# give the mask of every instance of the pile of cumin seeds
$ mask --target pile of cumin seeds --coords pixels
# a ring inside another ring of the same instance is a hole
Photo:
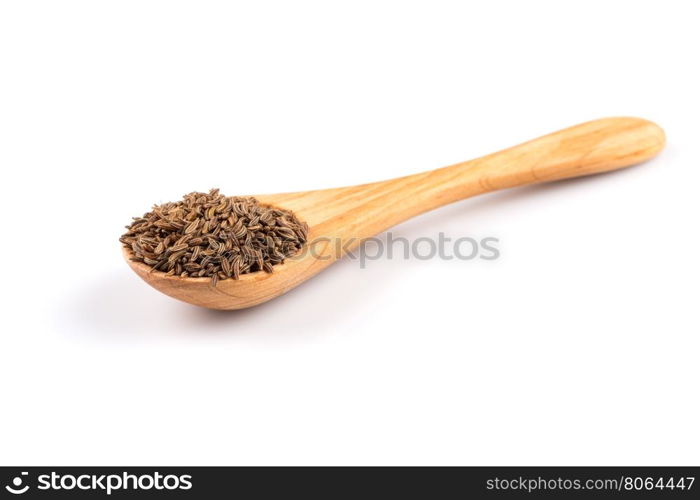
[[[219,279],[238,279],[240,275],[257,271],[273,272],[273,266],[284,262],[286,258],[298,253],[308,238],[308,224],[299,221],[292,212],[260,204],[254,197],[227,197],[219,193],[219,189],[213,189],[208,193],[193,192],[184,196],[181,201],[155,205],[152,210],[141,217],[135,217],[119,241],[132,250],[131,260],[144,263],[155,270],[182,277],[210,277],[215,287]]]

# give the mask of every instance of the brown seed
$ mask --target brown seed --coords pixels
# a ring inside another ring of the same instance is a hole
[[[190,234],[197,230],[196,229],[199,225],[200,221],[201,220],[197,218],[192,221],[185,229],[185,234]]]
[[[186,243],[180,243],[182,244],[178,244],[170,248],[170,251],[173,252],[179,252],[188,248],[190,246]]]
[[[201,248],[202,247],[196,246],[195,246],[192,251],[190,256],[190,260],[194,262],[195,261],[196,261],[199,255]]]
[[[231,277],[232,273],[232,268],[230,262],[225,257],[221,262],[221,266],[224,273],[227,277]]]

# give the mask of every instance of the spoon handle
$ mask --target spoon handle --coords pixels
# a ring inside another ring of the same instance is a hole
[[[260,197],[262,201],[281,206],[297,212],[311,226],[314,233],[345,239],[352,238],[359,240],[375,235],[414,216],[450,203],[491,191],[605,172],[637,164],[654,156],[664,147],[665,137],[663,130],[654,123],[640,118],[617,117],[596,120],[577,125],[483,157],[439,169],[374,183],[340,188]]]
[[[630,166],[653,158],[665,145],[665,134],[659,126],[647,120],[628,117],[613,117],[600,119],[580,124],[483,157],[439,169],[349,189],[350,198],[345,210],[359,199],[364,202],[353,211],[365,221],[352,228],[354,235],[371,236],[414,216],[450,203],[491,191],[600,173]],[[347,189],[328,192],[328,196],[344,203]]]
[[[664,147],[665,135],[662,129],[654,123],[644,119],[627,117],[616,117],[596,120],[577,125],[477,159],[433,171],[429,174],[441,179],[443,187],[454,186],[455,200],[489,191],[600,173],[630,166],[649,159],[657,154]]]

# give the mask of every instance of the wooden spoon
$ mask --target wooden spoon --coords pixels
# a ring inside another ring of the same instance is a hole
[[[617,117],[596,120],[565,129],[487,156],[439,169],[385,181],[348,187],[312,191],[255,196],[260,202],[291,210],[310,227],[308,243],[300,254],[275,267],[273,273],[257,272],[241,275],[239,280],[220,280],[214,288],[209,278],[182,278],[151,270],[147,265],[129,260],[132,252],[124,247],[124,254],[130,267],[146,282],[163,293],[186,302],[207,308],[228,310],[246,308],[265,302],[286,292],[323,270],[362,241],[414,216],[453,202],[491,191],[605,172],[637,164],[656,155],[664,146],[665,134],[657,124],[639,118]]]

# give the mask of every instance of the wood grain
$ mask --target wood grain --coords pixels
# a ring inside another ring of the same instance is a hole
[[[265,302],[290,290],[327,267],[342,256],[340,249],[347,242],[351,243],[345,250],[355,248],[361,241],[419,214],[456,201],[491,191],[600,173],[634,165],[653,157],[663,148],[665,141],[663,129],[651,122],[640,118],[618,117],[597,120],[574,126],[481,158],[426,172],[380,182],[347,187],[292,193],[255,195],[261,202],[291,210],[310,225],[309,243],[300,256],[275,267],[275,272],[271,274],[260,272],[242,275],[240,280],[222,280],[213,288],[208,278],[182,278],[151,271],[147,265],[129,260],[130,250],[124,248],[124,255],[131,268],[146,282],[161,292],[185,302],[212,309],[241,309]]]

